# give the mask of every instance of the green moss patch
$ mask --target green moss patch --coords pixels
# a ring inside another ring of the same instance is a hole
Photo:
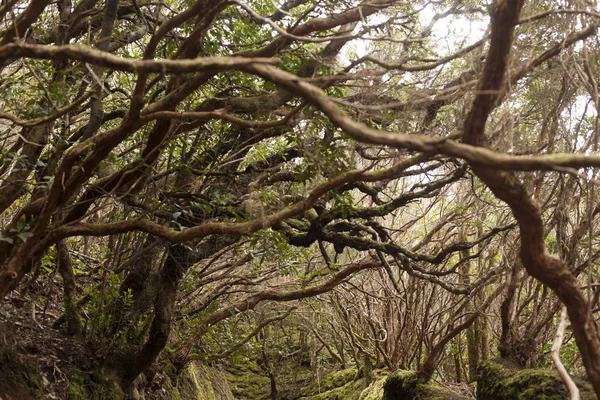
[[[437,385],[429,383],[422,383],[418,376],[418,373],[414,371],[398,371],[388,376],[383,385],[383,400],[462,400],[466,398],[447,389]]]
[[[321,392],[332,390],[338,388],[340,388],[353,381],[357,379],[358,373],[357,368],[354,367],[343,370],[334,372],[326,376],[326,378],[320,383],[319,388]]]
[[[320,400],[357,400],[362,392],[365,388],[365,383],[363,378],[358,380],[349,382],[342,386],[311,396],[301,398],[301,399]]]
[[[522,369],[504,360],[483,362],[478,369],[477,382],[477,400],[563,400],[568,398],[568,390],[556,371],[548,369]],[[589,384],[578,381],[578,385],[582,399],[592,399],[596,398]]]
[[[226,379],[223,373],[198,362],[192,362],[185,368],[177,378],[174,385],[169,378],[166,383],[165,386],[169,399],[178,400],[233,400],[234,398]]]
[[[383,397],[383,385],[387,376],[387,370],[376,370],[372,372],[377,379],[371,385],[367,385],[365,377],[360,377],[356,368],[352,367],[341,371],[337,371],[330,374],[322,381],[318,384],[304,390],[303,395],[299,400],[381,400]]]
[[[362,391],[358,399],[359,400],[382,400],[384,393],[384,385],[387,379],[387,373],[378,379],[372,384]]]
[[[266,376],[264,372],[255,362],[248,361],[246,362],[233,364],[227,368],[226,375],[234,398],[238,400],[261,400],[270,398],[270,379]]]
[[[67,400],[93,400],[124,399],[125,396],[117,382],[117,378],[109,374],[98,373],[89,374],[76,374],[70,378],[67,390]]]

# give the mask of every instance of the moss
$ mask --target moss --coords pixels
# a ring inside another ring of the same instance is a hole
[[[166,380],[163,386],[165,390],[167,396],[166,397],[171,400],[183,400],[178,388],[174,385],[173,384],[170,379],[166,379]]]
[[[255,362],[247,361],[248,362],[234,364],[227,368],[227,378],[234,398],[240,400],[258,400],[270,398],[270,380]]]
[[[387,372],[383,376],[378,379],[371,385],[362,391],[358,399],[359,400],[382,400],[384,392],[384,385],[387,379]]]
[[[86,400],[89,396],[85,384],[83,377],[80,375],[75,375],[70,379],[69,386],[67,392],[67,400]]]
[[[357,368],[353,367],[343,370],[334,372],[328,375],[327,376],[320,385],[321,391],[325,391],[330,390],[335,388],[339,388],[356,379],[358,375]]]
[[[107,371],[97,370],[92,374],[90,376],[90,388],[93,396],[87,399],[110,400],[114,400],[125,399],[125,395],[122,390],[119,384],[119,378],[113,373]]]
[[[44,391],[44,386],[38,369],[30,364],[22,362],[17,354],[13,353],[10,349],[4,348],[0,350],[0,398],[37,399],[42,400],[46,398]]]
[[[429,383],[422,383],[418,376],[418,373],[414,371],[398,371],[388,377],[383,385],[383,400],[395,400],[399,399],[408,400],[461,400],[466,398],[447,389],[437,385]]]
[[[212,370],[206,365],[199,363],[191,363],[181,374],[177,385],[182,398],[186,399],[209,400],[234,399],[225,376],[217,371]]]
[[[181,374],[178,381],[178,387],[182,397],[186,399],[217,400],[210,381],[209,374],[203,367],[195,363],[191,363]]]
[[[167,393],[167,398],[175,400],[232,400],[234,399],[226,379],[223,373],[212,369],[202,363],[193,362],[186,367],[179,376],[175,385],[169,378],[165,383],[164,387]]]
[[[418,395],[419,379],[417,373],[413,371],[398,371],[388,376],[383,386],[384,390],[384,400],[393,400],[397,399],[416,400]]]
[[[77,374],[71,377],[69,381],[69,385],[67,391],[67,400],[113,400],[124,399],[125,397],[117,382],[117,378],[113,375],[97,372],[91,375],[83,374]]]
[[[322,381],[318,387],[314,387],[304,390],[303,395],[299,400],[381,400],[383,397],[383,386],[389,371],[381,369],[372,371],[375,378],[374,383],[368,386],[364,377],[359,377],[356,368],[350,368],[345,370],[334,372],[330,374]]]
[[[421,399],[426,400],[464,400],[469,399],[446,388],[433,384],[421,385],[422,395]]]
[[[353,367],[339,371],[336,371],[329,374],[323,379],[314,383],[310,386],[303,389],[301,394],[302,398],[310,399],[317,398],[316,396],[323,396],[328,392],[336,392],[335,396],[337,396],[342,392],[350,390],[352,385],[348,385],[349,384],[356,380],[358,376],[358,370],[354,367]],[[329,395],[334,396],[334,394],[332,393]],[[322,398],[329,398],[327,397],[319,397]]]
[[[225,373],[220,370],[216,369],[210,368],[210,378],[214,392],[219,400],[235,400],[234,398]]]
[[[482,362],[478,370],[477,381],[477,399],[482,400],[533,400],[537,399],[552,400],[562,400],[568,397],[568,391],[556,371],[545,369],[522,369],[504,360]],[[580,389],[581,399],[596,399],[589,384],[581,382],[577,382]]]
[[[44,386],[39,374],[37,371],[31,371],[25,374],[25,379],[27,386],[32,392],[36,398],[41,399],[45,398],[44,390]]]
[[[361,393],[366,387],[365,380],[362,378],[347,383],[342,386],[331,389],[318,394],[313,395],[300,398],[299,400],[358,400]]]

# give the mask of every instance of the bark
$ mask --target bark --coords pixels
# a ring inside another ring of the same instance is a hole
[[[45,8],[49,3],[49,0],[34,0],[29,3],[27,8],[23,11],[3,33],[3,36],[0,40],[0,46],[2,46],[12,42],[23,38],[26,31],[38,18]],[[6,61],[4,59],[0,61],[0,70]]]
[[[267,335],[264,335],[262,346],[262,363],[263,361],[262,367],[268,375],[270,382],[270,396],[271,400],[279,400],[280,398],[279,392],[277,386],[277,382],[273,367],[269,360],[269,356],[267,350]]]
[[[160,279],[160,292],[157,297],[154,306],[154,318],[150,330],[147,341],[137,353],[133,356],[133,360],[123,364],[128,366],[127,370],[123,372],[123,386],[125,390],[130,387],[138,376],[150,367],[160,352],[166,345],[170,333],[172,312],[174,307],[177,292],[177,288],[184,271],[180,267],[180,263],[187,264],[189,255],[186,248],[181,245],[169,247],[169,253],[165,262],[161,270]]]
[[[513,318],[516,301],[515,297],[517,289],[520,283],[519,270],[518,266],[515,264],[512,269],[509,284],[506,295],[501,305],[500,311],[501,321],[501,333],[498,348],[501,358],[512,358],[514,354],[514,340],[515,334],[512,319]]]
[[[66,326],[65,329],[66,333],[70,336],[79,336],[82,332],[82,326],[80,317],[75,299],[76,284],[72,266],[72,262],[66,244],[62,241],[56,244],[56,248],[58,255],[58,270],[63,279],[64,300],[65,314],[64,312]]]
[[[154,305],[154,317],[146,343],[123,364],[128,369],[121,371],[122,377],[122,386],[126,390],[131,387],[136,378],[150,367],[167,344],[171,328],[171,321],[179,283],[189,268],[199,261],[234,243],[238,240],[238,236],[221,236],[210,238],[197,247],[197,252],[184,245],[171,245],[168,250],[168,255],[160,271],[159,280],[160,287]]]

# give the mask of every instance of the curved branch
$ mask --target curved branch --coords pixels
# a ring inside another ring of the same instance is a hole
[[[52,230],[38,247],[42,247],[51,242],[71,236],[103,236],[135,231],[141,231],[152,234],[174,243],[200,239],[213,234],[226,234],[247,235],[273,226],[287,219],[301,214],[309,209],[326,193],[346,183],[358,181],[375,181],[387,178],[391,178],[413,165],[415,161],[427,158],[423,156],[418,156],[402,161],[387,169],[370,172],[362,170],[355,170],[331,179],[319,185],[303,200],[278,212],[266,216],[262,218],[242,223],[213,222],[186,229],[182,231],[178,231],[148,220],[132,220],[103,224],[77,223],[65,225]]]
[[[25,57],[38,59],[59,60],[72,59],[120,71],[135,73],[149,73],[180,74],[210,70],[225,70],[238,68],[243,65],[254,64],[276,64],[279,60],[257,57],[252,58],[240,57],[199,57],[194,59],[176,60],[146,60],[128,59],[116,56],[110,53],[98,50],[85,46],[72,44],[59,46],[50,46],[20,43],[13,43],[0,47],[0,60],[18,57]]]
[[[382,145],[432,154],[442,154],[466,160],[472,165],[478,165],[500,170],[513,171],[534,171],[539,170],[563,172],[565,168],[586,168],[591,167],[600,168],[600,156],[579,154],[555,154],[540,156],[515,156],[499,153],[488,149],[467,144],[461,144],[447,138],[434,138],[424,135],[382,131],[370,128],[362,123],[353,120],[318,88],[302,80],[294,75],[270,66],[252,64],[240,67],[241,69],[258,76],[303,97],[309,102],[320,109],[333,123],[354,139],[360,142]],[[496,89],[494,93],[499,93],[500,89]]]

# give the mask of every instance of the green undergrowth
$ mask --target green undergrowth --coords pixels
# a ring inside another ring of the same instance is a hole
[[[478,369],[477,386],[477,400],[563,400],[569,398],[568,391],[556,371],[548,369],[523,369],[505,360],[485,361]],[[596,398],[589,384],[576,380],[582,400],[591,400]]]

